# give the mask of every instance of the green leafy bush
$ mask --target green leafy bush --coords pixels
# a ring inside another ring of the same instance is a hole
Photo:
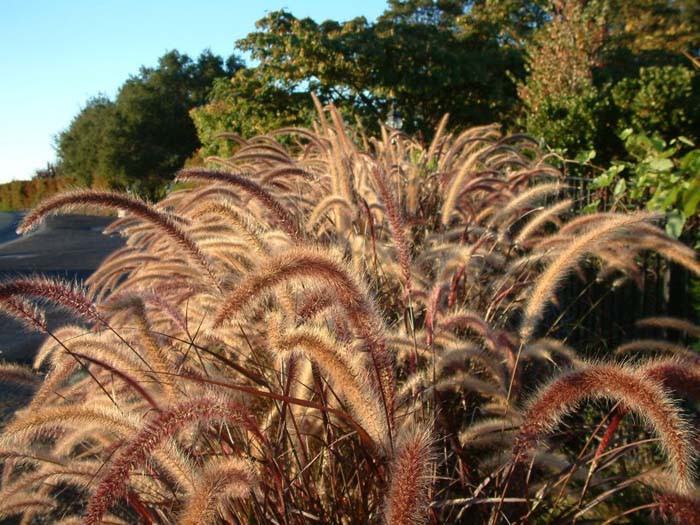
[[[694,71],[682,66],[642,67],[637,78],[624,78],[612,88],[612,97],[620,113],[619,125],[621,130],[630,126],[639,131],[655,132],[667,137],[683,135],[696,135],[700,122],[698,108],[700,104],[700,87],[698,76]]]
[[[566,97],[547,96],[538,106],[538,111],[527,114],[526,125],[529,132],[541,139],[550,146],[570,152],[576,152],[595,148],[598,142],[597,137],[599,132],[598,128],[600,120],[599,114],[604,108],[604,104],[595,88],[589,86],[582,93]]]
[[[691,140],[685,137],[679,137],[668,142],[656,136],[650,136],[643,133],[635,133],[630,129],[626,129],[621,135],[631,160],[616,161],[592,182],[592,189],[611,188],[614,199],[613,205],[634,209],[645,206],[648,210],[668,213],[667,232],[677,238],[681,235],[686,222],[697,223],[699,213],[700,195],[700,151]],[[693,230],[694,242],[700,240]]]

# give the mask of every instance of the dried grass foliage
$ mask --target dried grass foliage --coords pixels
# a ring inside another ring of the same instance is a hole
[[[561,284],[596,268],[601,279],[635,278],[640,254],[653,250],[698,272],[696,253],[665,236],[656,215],[603,213],[574,218],[561,175],[527,136],[503,137],[495,125],[449,134],[445,118],[428,148],[396,131],[374,139],[353,134],[333,107],[320,109],[316,129],[283,129],[258,138],[225,137],[240,144],[232,158],[209,160],[215,169],[182,170],[177,177],[188,185],[155,204],[109,192],[81,191],[49,199],[26,217],[22,229],[34,228],[46,216],[74,206],[97,205],[126,210],[130,214],[109,227],[127,237],[127,246],[109,257],[82,288],[38,277],[0,283],[2,311],[25,321],[29,329],[47,331],[40,307],[47,301],[73,311],[83,323],[50,333],[31,370],[0,364],[0,379],[35,390],[34,400],[5,426],[0,442],[3,464],[0,515],[20,515],[24,522],[103,523],[448,523],[569,523],[575,517],[592,520],[627,511],[617,494],[633,484],[652,501],[642,473],[666,464],[669,480],[652,506],[671,521],[695,508],[697,437],[690,423],[692,416],[677,398],[698,399],[700,380],[691,350],[668,343],[639,341],[620,348],[626,359],[591,363],[550,334],[546,323],[559,305]],[[697,325],[658,317],[644,325],[698,337]],[[638,351],[647,348],[675,354],[650,360]],[[586,407],[589,416],[568,427],[578,407]]]

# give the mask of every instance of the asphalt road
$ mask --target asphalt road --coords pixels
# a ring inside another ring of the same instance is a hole
[[[49,217],[44,225],[28,236],[18,237],[14,231],[21,218],[20,214],[1,212],[0,218],[0,281],[33,274],[54,276],[70,280],[85,280],[109,253],[123,246],[124,240],[116,235],[107,236],[100,233],[114,219],[110,217],[67,215]],[[30,363],[37,348],[45,336],[41,334],[26,332],[20,323],[0,313],[0,360]],[[59,311],[50,311],[47,317],[51,329],[71,321],[65,313]]]

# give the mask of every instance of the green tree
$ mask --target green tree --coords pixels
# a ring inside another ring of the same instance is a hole
[[[696,52],[700,40],[700,4],[695,0],[643,0],[637,3],[620,0],[557,0],[551,4],[547,22],[534,31],[532,39],[526,45],[528,77],[518,86],[522,105],[521,120],[530,133],[542,138],[551,146],[564,149],[572,156],[584,150],[595,149],[603,162],[628,155],[618,133],[629,127],[652,134],[659,133],[664,136],[693,135],[697,120],[695,111],[698,84],[682,51]]]
[[[544,139],[549,145],[575,152],[582,149],[590,149],[595,146],[600,118],[600,97],[593,81],[593,69],[599,59],[599,52],[605,37],[605,18],[601,4],[597,2],[584,3],[580,0],[563,0],[555,5],[551,13],[551,19],[536,32],[526,48],[528,76],[526,81],[519,84],[519,95],[523,103],[525,125],[529,132]]]
[[[499,27],[476,8],[479,2],[414,0],[406,2],[396,1],[390,2],[390,7],[376,22],[375,31],[379,39],[381,52],[376,67],[377,83],[380,93],[394,93],[402,112],[406,114],[407,131],[425,131],[434,128],[444,113],[450,113],[452,125],[463,127],[495,121],[507,121],[518,99],[514,79],[524,75],[522,52],[515,43],[501,35],[517,29],[507,29],[505,22]],[[507,7],[501,2],[492,2],[494,6]]]
[[[661,67],[644,67],[640,69],[638,76],[625,78],[616,84],[612,91],[613,99],[620,112],[618,128],[622,130],[631,127],[638,132],[649,132],[665,137],[687,136],[696,139],[700,138],[700,76],[694,71],[684,66],[663,66]]]
[[[279,83],[273,83],[262,77],[259,69],[252,68],[238,70],[231,78],[219,78],[214,81],[207,103],[190,111],[191,117],[196,127],[199,139],[203,145],[199,155],[205,158],[210,155],[227,156],[231,155],[231,142],[216,137],[222,132],[233,132],[245,137],[258,135],[283,126],[309,124],[313,116],[312,101],[307,92],[301,92]]]
[[[238,47],[249,53],[258,64],[254,69],[235,76],[228,86],[219,83],[205,109],[193,111],[201,137],[205,145],[224,122],[243,133],[269,125],[271,120],[285,124],[302,124],[311,112],[311,102],[308,93],[313,91],[324,102],[333,102],[344,111],[358,116],[366,127],[375,128],[394,103],[402,115],[405,131],[431,131],[445,112],[451,113],[453,125],[463,127],[507,118],[517,99],[514,79],[524,74],[521,53],[514,44],[497,32],[493,20],[483,18],[484,9],[473,10],[481,2],[412,0],[408,1],[391,1],[388,9],[374,24],[361,17],[345,22],[327,21],[319,23],[309,18],[299,19],[284,10],[271,13],[257,23],[257,30],[238,42]]]
[[[58,156],[58,160],[61,171],[75,177],[79,184],[86,186],[94,186],[98,180],[105,181],[111,179],[110,166],[108,160],[108,154],[112,147],[110,143],[114,134],[116,122],[116,109],[114,103],[104,96],[99,96],[89,100],[85,106],[73,120],[68,128],[57,136],[55,145]]]
[[[57,149],[63,173],[74,176],[84,184],[125,188],[150,197],[157,197],[164,184],[172,175],[199,146],[196,130],[188,112],[194,107],[203,104],[214,80],[232,74],[241,67],[239,60],[230,57],[225,68],[222,58],[206,51],[195,61],[176,51],[170,51],[160,58],[156,68],[143,68],[122,85],[114,102],[101,97],[90,102],[58,138]]]
[[[612,47],[629,50],[639,65],[662,65],[671,53],[677,56],[684,51],[698,50],[700,46],[700,2],[696,0],[610,0],[610,5],[608,24]]]
[[[190,109],[203,103],[214,79],[225,75],[222,59],[206,51],[194,63],[188,56],[172,51],[160,58],[157,68],[142,68],[138,75],[129,79],[121,88],[116,99],[117,124],[113,149],[110,156],[114,179],[119,184],[146,195],[154,196],[170,177],[199,146],[195,128],[189,116]]]

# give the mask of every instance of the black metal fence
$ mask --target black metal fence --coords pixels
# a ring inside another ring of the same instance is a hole
[[[647,254],[640,258],[641,279],[636,283],[629,280],[621,281],[596,281],[595,269],[589,269],[585,280],[572,275],[559,297],[559,303],[549,315],[550,333],[579,347],[587,348],[594,353],[605,353],[625,342],[637,339],[652,337],[682,340],[684,335],[638,328],[636,322],[644,318],[658,316],[672,316],[700,324],[700,285],[697,278],[684,268],[655,254]],[[610,191],[591,189],[587,178],[568,177],[567,181],[571,197],[574,201],[576,210],[580,211],[598,201],[600,211],[609,209],[613,201]]]

